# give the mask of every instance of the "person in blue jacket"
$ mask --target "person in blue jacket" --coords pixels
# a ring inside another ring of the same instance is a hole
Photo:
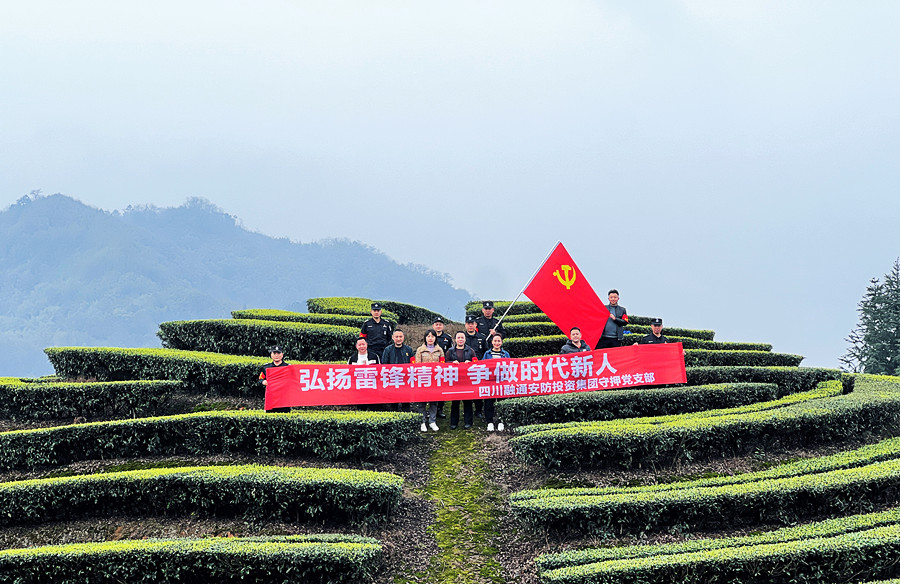
[[[503,337],[496,333],[491,339],[492,348],[484,353],[483,360],[491,359],[510,358],[510,354],[506,350],[502,348],[503,342]],[[495,402],[497,398],[486,398],[484,401],[484,418],[487,424],[487,431],[492,432],[495,428],[494,422],[495,410]],[[501,432],[504,430],[504,423],[498,419],[497,430]]]

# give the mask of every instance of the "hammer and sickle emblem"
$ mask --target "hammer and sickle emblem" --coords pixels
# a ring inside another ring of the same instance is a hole
[[[566,265],[560,265],[560,270],[553,271],[553,275],[556,276],[559,282],[566,287],[568,291],[576,281],[577,273],[572,266]],[[559,274],[562,269],[563,275]]]

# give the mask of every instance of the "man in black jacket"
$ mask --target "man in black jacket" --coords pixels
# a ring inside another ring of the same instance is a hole
[[[628,317],[626,309],[618,304],[619,294],[616,289],[611,289],[608,294],[609,303],[606,307],[609,312],[609,319],[596,346],[597,349],[620,347],[624,338],[624,329],[628,322]]]

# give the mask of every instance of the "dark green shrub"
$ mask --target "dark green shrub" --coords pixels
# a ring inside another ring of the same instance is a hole
[[[496,405],[497,414],[508,424],[520,425],[570,421],[608,420],[612,419],[684,413],[711,409],[728,408],[757,402],[778,399],[778,386],[773,384],[740,383],[660,388],[640,388],[621,390],[607,390],[553,395],[512,398],[498,401]]]
[[[90,419],[145,416],[155,414],[161,405],[167,402],[171,394],[180,390],[181,384],[176,381],[129,381],[125,382],[102,382],[72,383],[58,382],[0,383],[0,417],[23,421],[71,419],[81,416]]]
[[[416,414],[402,413],[316,410],[286,414],[268,414],[258,411],[207,412],[131,420],[80,424],[0,433],[0,469],[25,469],[40,466],[69,464],[85,460],[155,456],[238,454],[285,457],[311,455],[332,459],[351,457],[361,459],[384,457],[415,438],[421,417]]]

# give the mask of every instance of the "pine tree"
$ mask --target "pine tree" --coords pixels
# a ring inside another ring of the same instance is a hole
[[[872,374],[900,375],[900,257],[894,263],[892,271],[884,276],[884,282],[874,277],[870,282],[862,299],[858,305],[859,323],[846,340],[851,344],[846,354],[840,358],[843,368],[848,371]]]

